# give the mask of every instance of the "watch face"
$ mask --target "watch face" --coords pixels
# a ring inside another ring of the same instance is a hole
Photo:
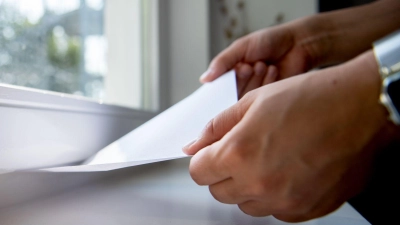
[[[397,79],[394,79],[389,82],[387,88],[387,93],[389,96],[391,100],[394,107],[396,108],[397,112],[400,112],[400,77],[397,77]]]

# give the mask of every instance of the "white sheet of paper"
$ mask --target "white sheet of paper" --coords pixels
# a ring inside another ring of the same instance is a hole
[[[205,84],[192,94],[183,100],[111,144],[100,151],[93,157],[81,165],[42,169],[39,171],[56,172],[78,172],[105,171],[127,167],[186,157],[181,148],[197,137],[209,121],[221,112],[237,102],[237,94],[235,72],[231,71],[213,82]]]

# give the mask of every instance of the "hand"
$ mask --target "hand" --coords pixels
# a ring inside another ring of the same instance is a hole
[[[238,40],[217,56],[211,63],[208,70],[199,78],[203,82],[210,82],[231,69],[235,69],[237,73],[239,99],[249,91],[269,83],[303,73],[315,67],[341,63],[351,59],[371,48],[371,43],[399,28],[400,24],[400,0],[385,0],[358,7],[334,11],[329,13],[319,14],[299,19],[292,22],[255,32]]]
[[[212,195],[221,202],[231,204],[238,204],[242,211],[253,216],[262,216],[273,215],[279,219],[290,222],[299,222],[322,216],[338,208],[341,204],[361,190],[368,175],[374,153],[388,141],[384,137],[391,137],[385,108],[378,103],[380,88],[380,80],[372,52],[368,53],[344,65],[313,72],[274,83],[250,92],[235,105],[219,115],[208,124],[198,140],[183,149],[187,154],[194,155],[190,164],[190,173],[195,182],[201,185],[208,185]]]
[[[303,73],[311,69],[310,55],[304,44],[299,44],[297,38],[298,34],[294,33],[293,24],[282,25],[266,29],[253,33],[238,40],[218,55],[211,63],[208,70],[204,73],[200,79],[203,82],[210,82],[231,69],[235,68],[237,75],[239,99],[248,92],[259,87],[273,82],[278,79],[283,79],[298,74]]]

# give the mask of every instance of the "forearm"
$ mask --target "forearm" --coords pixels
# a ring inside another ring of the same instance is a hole
[[[296,44],[301,45],[308,53],[312,66],[315,67],[334,64],[342,62],[352,58],[372,47],[373,42],[386,35],[400,28],[400,0],[381,0],[367,5],[327,13],[323,13],[296,21],[292,22],[296,40]]]

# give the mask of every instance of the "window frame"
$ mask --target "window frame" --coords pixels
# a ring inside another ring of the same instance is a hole
[[[70,128],[58,128],[70,133],[86,129],[85,139],[90,141],[75,142],[77,148],[89,147],[99,150],[130,131],[194,91],[199,86],[198,77],[206,68],[210,58],[210,52],[208,18],[208,0],[196,1],[196,3],[190,3],[185,0],[153,0],[152,10],[155,16],[153,22],[151,43],[153,47],[150,55],[156,69],[151,72],[152,79],[151,85],[154,91],[151,98],[155,100],[159,110],[154,112],[104,104],[87,98],[3,84],[0,84],[0,123],[5,126],[0,126],[0,152],[9,147],[21,146],[9,140],[20,138],[21,134],[8,132],[10,128],[14,130],[23,130],[32,126],[39,129],[42,136],[47,134],[51,135],[54,130],[37,124],[32,125],[24,116],[20,111],[26,110],[33,112],[47,124],[68,123]],[[27,146],[36,144],[40,142],[40,136],[37,140],[21,141]],[[71,118],[87,118],[88,122],[82,121],[78,123]],[[192,27],[193,23],[198,25],[194,33]],[[60,121],[46,115],[50,113]],[[11,121],[19,121],[19,125],[15,125]],[[1,113],[7,108],[11,112]],[[185,43],[181,40],[191,40]],[[195,51],[191,48],[195,46]],[[109,130],[113,132],[105,132]]]
[[[146,109],[135,109],[116,105],[106,104],[101,100],[97,101],[86,97],[18,86],[0,83],[0,129],[0,155],[3,159],[0,168],[0,174],[4,170],[35,168],[39,165],[52,166],[75,163],[83,160],[145,122],[156,115],[158,111]],[[37,147],[45,148],[46,142],[52,142],[54,150],[49,157],[53,157],[53,163],[46,160],[36,163],[17,158],[18,153],[23,158],[34,151],[41,151]],[[152,47],[151,58],[159,58],[158,47],[159,38],[152,38],[151,43]],[[159,16],[152,22],[153,32],[158,31]],[[151,0],[155,3],[151,10],[157,10],[150,14],[158,15],[158,0]],[[72,138],[80,131],[85,131],[82,137]],[[72,153],[76,154],[76,157],[62,157]],[[156,76],[159,70],[154,70],[152,76]],[[152,82],[158,85],[159,81],[153,78]],[[42,123],[33,122],[32,115],[37,120]],[[61,158],[54,160],[54,158],[58,154]],[[155,99],[159,102],[158,91]],[[157,69],[159,65],[153,64]],[[11,163],[14,159],[17,163]],[[70,137],[64,138],[63,135]],[[47,136],[52,138],[46,139]]]
[[[3,84],[0,84],[0,154],[20,150],[21,157],[30,158],[23,152],[30,153],[31,147],[42,143],[41,137],[50,135],[63,137],[80,132],[85,135],[74,143],[76,147],[85,150],[89,146],[92,152],[97,151],[122,136],[167,108],[175,102],[192,92],[198,83],[198,77],[206,68],[210,58],[209,53],[208,0],[189,2],[185,0],[152,0],[156,2],[155,9],[156,14],[154,32],[159,32],[152,39],[156,44],[151,57],[156,59],[158,73],[152,73],[156,78],[153,84],[157,89],[157,93],[152,93],[157,100],[159,111],[152,112],[104,104],[87,98]],[[0,193],[8,198],[0,201],[0,209],[36,199],[47,197],[82,185],[96,179],[106,177],[108,173],[65,174],[61,177],[57,174],[48,174],[15,173],[0,175]],[[190,83],[189,87],[184,87],[184,92],[175,93],[172,89],[182,88],[180,80]],[[181,40],[177,38],[177,31],[181,32],[181,38],[187,38],[193,41],[189,45],[183,44]],[[191,22],[201,23],[196,32],[191,32]],[[184,24],[183,32],[179,26],[181,21],[189,21]],[[201,51],[194,51],[190,48],[195,44]],[[194,69],[189,62],[195,60],[197,65]],[[29,116],[35,115],[34,122]],[[18,149],[21,147],[29,147],[26,149]],[[53,135],[55,131],[61,133]],[[30,140],[25,140],[28,135]]]

